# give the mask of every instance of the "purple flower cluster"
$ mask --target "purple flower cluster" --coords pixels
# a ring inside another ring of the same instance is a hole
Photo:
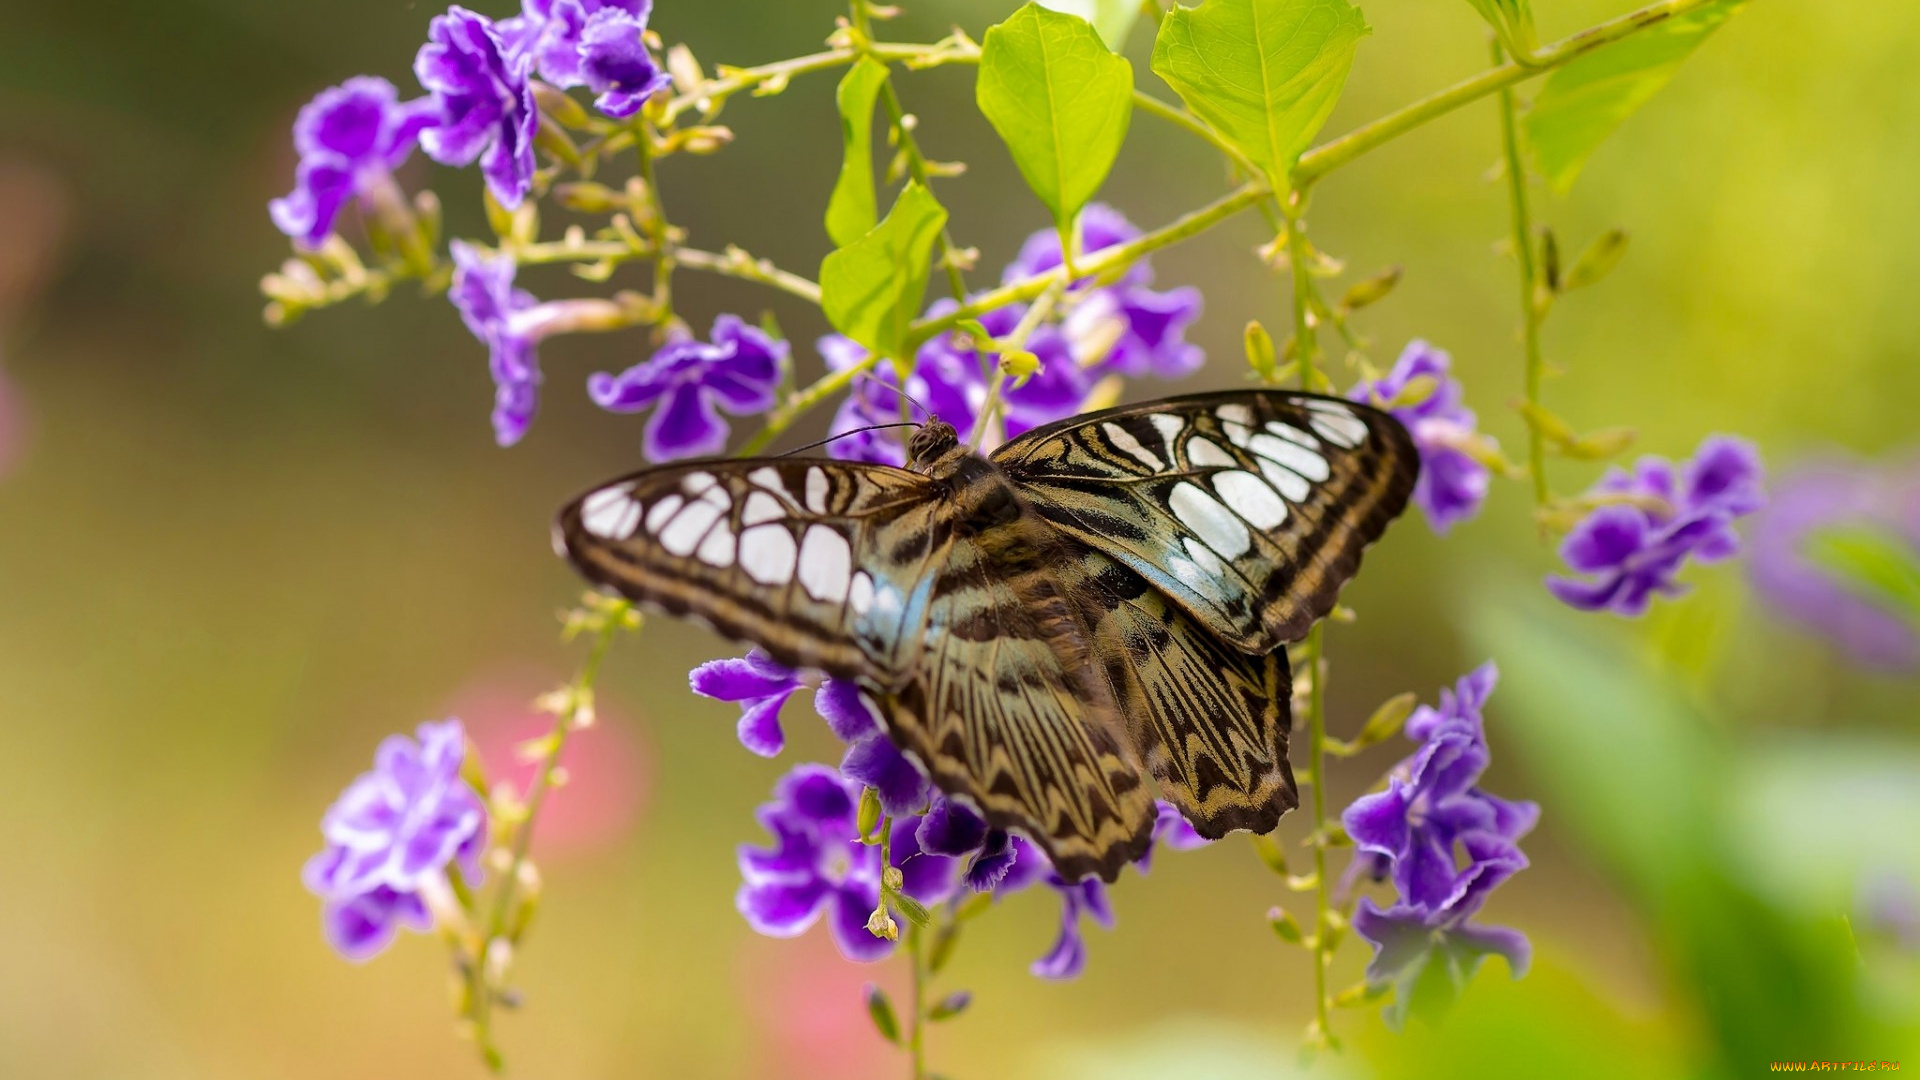
[[[423,98],[401,103],[396,88],[385,79],[362,76],[322,91],[301,110],[293,127],[294,145],[300,157],[293,192],[268,204],[273,224],[306,248],[318,247],[333,231],[338,214],[350,200],[391,189],[391,173],[410,156],[423,131],[439,121],[432,99]]]
[[[308,861],[302,875],[307,888],[323,899],[323,927],[329,943],[347,959],[364,960],[385,949],[401,926],[424,933],[435,925],[428,900],[435,894],[448,896],[447,873],[462,873],[468,882],[478,882],[486,831],[486,805],[460,774],[467,750],[464,730],[457,719],[419,725],[415,738],[391,736],[378,747],[373,770],[358,777],[328,810],[321,824],[327,847]]]
[[[1349,395],[1354,400],[1384,406],[1398,398],[1414,378],[1427,377],[1437,384],[1433,392],[1417,404],[1388,408],[1410,431],[1421,457],[1421,471],[1413,495],[1436,533],[1446,534],[1453,526],[1476,515],[1488,495],[1490,475],[1489,467],[1470,450],[1477,445],[1494,446],[1492,439],[1478,432],[1476,414],[1465,406],[1463,387],[1450,373],[1451,356],[1419,339],[1407,345],[1388,374],[1377,381],[1357,384]]]
[[[1061,925],[1055,944],[1031,969],[1038,977],[1075,978],[1085,966],[1083,918],[1109,928],[1114,924],[1104,884],[1094,877],[1072,883],[1060,877],[1037,845],[990,826],[977,812],[935,791],[918,765],[899,751],[881,729],[873,708],[853,683],[828,678],[818,683],[813,704],[837,737],[849,745],[839,770],[816,764],[800,765],[777,784],[774,801],[760,807],[758,818],[774,839],[771,848],[741,847],[742,885],[737,906],[756,931],[781,938],[805,932],[825,911],[842,954],[864,962],[888,955],[892,943],[867,931],[865,922],[880,900],[879,846],[863,843],[857,835],[857,805],[862,788],[873,788],[892,823],[888,841],[892,864],[904,873],[903,893],[927,906],[957,897],[960,887],[1002,896],[1044,883],[1062,900]],[[712,661],[695,669],[690,681],[695,693],[742,705],[739,738],[750,751],[771,758],[785,746],[778,710],[809,681],[756,649],[746,657]],[[1161,803],[1153,834],[1155,842],[1186,851],[1206,844],[1171,806]],[[1136,863],[1145,873],[1152,849]]]
[[[1893,550],[1905,550],[1909,566],[1920,566],[1920,458],[1884,466],[1831,460],[1809,464],[1781,479],[1752,527],[1748,574],[1760,597],[1787,617],[1824,635],[1865,665],[1893,669],[1920,668],[1920,625],[1849,585],[1809,558],[1808,547],[1818,534],[1834,530],[1861,531],[1876,535]]]
[[[730,431],[719,411],[746,416],[769,410],[776,402],[776,392],[788,355],[788,345],[730,315],[722,315],[713,324],[710,344],[687,337],[667,343],[646,360],[617,375],[598,372],[588,380],[589,397],[602,408],[622,414],[652,409],[643,437],[643,451],[654,463],[720,452]]]
[[[1040,360],[1040,371],[1019,385],[1004,389],[1000,429],[1007,438],[1078,412],[1102,377],[1107,375],[1181,377],[1199,368],[1205,356],[1183,336],[1202,308],[1199,292],[1189,287],[1162,293],[1151,288],[1152,269],[1142,260],[1115,284],[1097,288],[1088,282],[1077,282],[1063,301],[1064,318],[1038,326],[1023,346]],[[919,348],[905,387],[906,395],[957,429],[962,440],[970,440],[997,373],[966,341],[950,334],[934,337]],[[833,422],[834,433],[925,416],[903,411],[897,372],[882,368],[852,390]],[[1081,215],[1082,247],[1089,252],[1130,240],[1140,233],[1117,212],[1097,203]],[[1051,229],[1033,233],[1004,275],[1009,282],[1060,267],[1059,238]],[[905,456],[898,440],[869,432],[834,441],[828,453],[843,459],[902,465]],[[827,335],[817,345],[830,368],[842,372],[866,359],[864,348],[839,335]],[[979,322],[995,338],[1011,333],[1027,312],[1025,305],[1012,305],[987,314]],[[948,314],[958,305],[945,298],[928,307],[929,318]]]
[[[1673,596],[1685,590],[1674,578],[1689,559],[1707,563],[1731,558],[1741,550],[1733,522],[1765,505],[1762,469],[1756,449],[1749,442],[1726,435],[1705,439],[1694,457],[1677,472],[1670,461],[1652,456],[1640,458],[1631,472],[1614,467],[1588,495],[1601,504],[1568,534],[1559,550],[1567,565],[1585,578],[1549,577],[1546,586],[1562,601],[1581,610],[1609,610],[1628,617],[1643,614],[1654,594]]]
[[[535,73],[560,88],[584,86],[599,95],[595,104],[610,117],[627,118],[671,81],[644,43],[651,0],[525,0],[522,15],[496,21],[457,5],[429,21],[428,39],[415,56],[414,73],[428,96],[403,103],[387,80],[362,76],[321,92],[303,109],[293,128],[300,159],[294,191],[268,207],[275,225],[304,246],[317,247],[332,230],[339,211],[352,198],[388,195],[392,174],[418,143],[435,162],[462,167],[478,162],[489,189],[504,207],[517,207],[532,188],[536,166],[534,143],[541,122],[530,81]]]
[[[1442,690],[1439,708],[1421,706],[1406,723],[1406,735],[1422,745],[1390,772],[1386,791],[1360,797],[1344,812],[1343,821],[1358,850],[1357,859],[1376,878],[1392,880],[1397,901],[1384,911],[1363,897],[1353,917],[1353,928],[1377,950],[1366,972],[1371,983],[1396,985],[1397,995],[1385,1015],[1397,1027],[1409,1010],[1443,1006],[1452,1000],[1488,953],[1502,955],[1516,976],[1525,970],[1531,947],[1519,931],[1470,922],[1493,889],[1528,864],[1516,842],[1536,824],[1540,811],[1535,803],[1506,801],[1476,787],[1490,760],[1481,713],[1498,677],[1491,661],[1460,680],[1453,691]]]

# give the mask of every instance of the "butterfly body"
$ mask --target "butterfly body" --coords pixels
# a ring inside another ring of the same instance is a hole
[[[1146,773],[1203,835],[1269,830],[1298,801],[1286,756],[1290,680],[1283,646],[1326,612],[1366,546],[1403,507],[1418,469],[1407,433],[1386,414],[1332,399],[1259,391],[1178,398],[1073,418],[1026,434],[984,457],[959,444],[950,425],[930,421],[913,435],[908,469],[822,459],[711,460],[656,468],[594,489],[561,512],[556,545],[590,581],[764,648],[782,663],[857,681],[893,739],[943,791],[1042,844],[1063,877],[1112,876],[1147,847],[1154,811]]]

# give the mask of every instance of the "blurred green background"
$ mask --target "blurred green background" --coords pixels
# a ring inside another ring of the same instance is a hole
[[[493,446],[484,355],[442,299],[324,311],[283,332],[262,326],[256,281],[287,252],[263,207],[290,185],[292,115],[316,89],[363,71],[403,84],[433,6],[348,0],[25,3],[0,3],[0,364],[19,442],[0,490],[0,1069],[10,1077],[474,1077],[479,1064],[449,1030],[441,949],[416,937],[360,968],[329,953],[298,877],[323,809],[387,733],[458,710],[497,762],[533,724],[525,703],[571,669],[554,617],[577,587],[547,548],[546,521],[562,497],[638,462],[639,421],[595,412],[578,391],[586,375],[642,356],[641,336],[550,343],[544,411],[524,446]],[[1775,1058],[1920,1060],[1920,965],[1861,923],[1858,898],[1872,880],[1920,881],[1920,744],[1914,682],[1867,674],[1766,614],[1731,565],[1690,572],[1696,596],[1626,626],[1550,606],[1533,583],[1550,566],[1519,485],[1504,486],[1485,515],[1443,542],[1410,519],[1382,544],[1348,597],[1363,619],[1332,634],[1334,728],[1348,731],[1390,693],[1434,690],[1491,654],[1507,674],[1490,714],[1494,791],[1543,802],[1531,869],[1501,890],[1487,915],[1533,936],[1538,966],[1520,983],[1490,965],[1448,1024],[1395,1037],[1369,1012],[1339,1016],[1352,1052],[1321,1064],[1320,1076],[1748,1075]],[[1710,431],[1746,433],[1778,467],[1826,447],[1880,455],[1914,438],[1920,355],[1920,5],[1898,0],[1828,5],[1768,0],[1737,16],[1596,158],[1570,198],[1537,197],[1569,249],[1620,223],[1634,234],[1628,261],[1603,285],[1564,302],[1549,326],[1550,402],[1578,426],[1632,423],[1649,451],[1684,456]],[[530,1006],[501,1023],[520,1076],[841,1077],[895,1076],[902,1066],[866,1029],[857,988],[896,973],[841,964],[821,934],[788,943],[754,938],[731,908],[735,844],[760,839],[750,811],[795,758],[832,750],[799,704],[787,757],[761,762],[735,744],[732,708],[690,697],[684,673],[725,646],[659,619],[608,665],[603,725],[582,740],[541,845],[548,896],[518,972]],[[1268,905],[1293,901],[1239,841],[1161,860],[1117,889],[1118,931],[1094,934],[1086,977],[1052,985],[1024,972],[1052,938],[1054,902],[1018,896],[966,940],[951,971],[977,1005],[932,1038],[935,1064],[957,1078],[1285,1075],[1310,1004],[1308,964],[1262,925]],[[1505,231],[1495,111],[1484,102],[1365,158],[1321,185],[1314,237],[1362,274],[1397,262],[1406,281],[1362,322],[1383,362],[1415,335],[1449,348],[1489,429],[1519,446],[1513,269],[1493,248]],[[715,159],[675,159],[662,184],[675,218],[706,248],[732,241],[806,272],[826,249],[818,213],[838,167],[830,75],[727,110],[739,142]],[[983,283],[1045,219],[971,104],[971,71],[942,69],[903,83],[929,153],[973,166],[939,188],[961,242],[982,248]],[[1330,134],[1479,69],[1485,35],[1465,2],[1369,0],[1372,25]],[[1192,387],[1233,384],[1243,322],[1284,323],[1283,286],[1250,255],[1264,235],[1252,215],[1156,258],[1160,283],[1202,285],[1209,306],[1195,334],[1215,360]],[[653,24],[707,62],[758,63],[811,49],[832,26],[834,3],[661,2]],[[1223,190],[1218,162],[1199,142],[1141,115],[1105,198],[1148,226]],[[691,321],[771,305],[798,342],[825,330],[819,318],[750,285],[685,274],[681,302]],[[955,22],[978,35],[1012,0],[921,0],[888,33],[930,41]],[[477,179],[415,160],[405,180],[441,191],[455,232],[477,229]],[[1540,0],[1543,34],[1556,37],[1625,8],[1616,0]],[[1330,794],[1342,804],[1391,762],[1390,749],[1339,769]],[[543,297],[587,292],[557,270],[522,281]],[[1561,464],[1555,484],[1577,491],[1593,470]],[[1359,950],[1348,949],[1336,985],[1358,978]],[[1130,51],[1146,86],[1146,35]]]

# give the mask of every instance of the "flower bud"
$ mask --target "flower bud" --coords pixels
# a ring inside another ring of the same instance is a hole
[[[1403,269],[1398,266],[1393,266],[1350,287],[1339,302],[1339,309],[1344,312],[1355,311],[1375,303],[1387,296],[1403,277]]]
[[[1269,910],[1267,917],[1270,926],[1278,937],[1284,942],[1297,945],[1303,943],[1304,939],[1303,931],[1292,915],[1280,907],[1276,906]]]
[[[928,1014],[928,1019],[936,1022],[946,1020],[957,1016],[966,1010],[971,1002],[972,996],[969,991],[961,990],[949,994],[933,1005]]]
[[[1627,249],[1629,237],[1624,229],[1614,228],[1601,235],[1581,254],[1567,274],[1561,286],[1563,292],[1595,284],[1607,276],[1621,261]]]
[[[1244,333],[1245,350],[1250,367],[1261,381],[1271,383],[1276,381],[1278,362],[1273,341],[1269,333],[1259,321],[1248,321]]]
[[[899,1044],[899,1025],[895,1012],[888,996],[878,985],[869,983],[865,989],[865,999],[867,1010],[876,1030],[882,1038],[890,1043]]]
[[[898,926],[886,909],[884,902],[874,910],[867,923],[867,931],[874,936],[891,941],[898,940]]]
[[[857,813],[857,825],[859,836],[864,843],[878,843],[877,830],[882,817],[882,809],[876,789],[870,787],[863,789]]]

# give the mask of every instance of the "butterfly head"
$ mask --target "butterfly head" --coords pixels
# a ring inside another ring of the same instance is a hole
[[[960,442],[955,427],[934,417],[918,427],[907,443],[908,468],[916,472],[931,473],[942,460],[952,455],[963,455],[967,452]]]

